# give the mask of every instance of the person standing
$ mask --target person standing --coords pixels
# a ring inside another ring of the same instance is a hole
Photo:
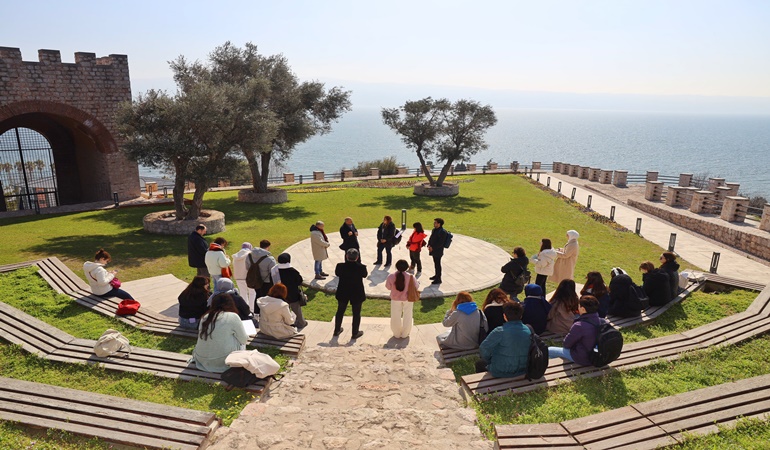
[[[427,236],[424,231],[422,224],[416,221],[413,225],[413,231],[409,238],[406,245],[409,250],[411,263],[408,272],[413,273],[416,266],[417,273],[422,273],[422,265],[420,257],[422,247],[426,245],[425,240]]]
[[[218,237],[209,247],[205,255],[205,261],[208,271],[211,275],[211,280],[215,286],[218,279],[222,278],[231,278],[232,276],[229,266],[231,262],[225,251],[228,242],[223,237]]]
[[[568,241],[563,248],[556,251],[557,255],[557,259],[554,266],[552,281],[558,285],[563,279],[574,279],[574,272],[578,257],[579,251],[579,246],[578,242],[579,234],[576,230],[570,230],[566,232]]]
[[[324,222],[320,221],[320,220],[310,227],[311,245],[314,261],[315,280],[324,280],[329,275],[323,272],[322,267],[322,262],[328,258],[328,252],[327,250],[330,245],[328,238],[324,231]]]
[[[433,259],[434,263],[435,275],[429,279],[433,280],[431,284],[441,284],[442,268],[441,263],[447,238],[447,233],[443,226],[445,221],[441,218],[434,218],[434,228],[431,233],[428,243],[428,250]]]
[[[291,255],[287,253],[283,253],[278,256],[277,260],[278,264],[272,267],[271,272],[271,278],[275,284],[281,283],[285,285],[287,289],[287,294],[285,300],[296,317],[296,320],[293,325],[300,329],[306,327],[308,324],[303,315],[302,306],[304,294],[301,289],[303,280],[301,275],[291,264]]]
[[[352,217],[345,217],[344,222],[340,228],[340,235],[342,240],[342,244],[338,247],[345,252],[350,248],[354,248],[360,250],[358,239],[358,231],[353,222]]]
[[[510,261],[501,267],[501,272],[505,274],[499,287],[513,298],[517,296],[523,291],[524,287],[530,280],[526,279],[521,284],[517,281],[520,275],[527,271],[529,260],[526,255],[525,250],[521,247],[515,247],[513,251],[514,258],[511,258]]]
[[[535,284],[538,284],[544,292],[547,292],[546,287],[546,283],[549,276],[553,275],[554,267],[556,260],[558,256],[556,252],[552,247],[551,239],[542,239],[540,250],[532,259],[534,263],[536,275]]]
[[[411,283],[415,284],[414,289],[419,289],[419,282],[413,275],[406,273],[408,266],[406,260],[401,259],[396,262],[396,272],[388,276],[386,280],[386,288],[390,290],[391,306],[391,329],[395,338],[407,338],[412,328],[413,314],[413,309],[414,303],[409,301],[408,294]]]
[[[382,253],[384,248],[386,254],[386,258],[385,267],[391,266],[392,260],[392,249],[394,242],[396,231],[396,227],[392,220],[391,216],[387,215],[383,217],[383,222],[379,225],[377,233],[377,259],[374,264],[382,264]]]
[[[276,261],[269,250],[271,245],[269,240],[264,239],[260,241],[259,248],[251,250],[251,262],[247,258],[246,265],[247,272],[250,267],[253,260],[253,264],[258,264],[260,276],[262,280],[262,285],[257,292],[257,296],[260,297],[266,296],[273,284],[271,277],[271,269],[276,265]]]
[[[362,304],[366,298],[363,280],[367,277],[368,273],[366,266],[360,263],[359,251],[355,249],[350,249],[346,251],[346,262],[338,263],[336,267],[335,273],[339,279],[335,297],[338,302],[338,308],[335,317],[335,321],[334,336],[338,336],[343,332],[342,323],[345,311],[349,302],[351,305],[353,314],[352,333],[352,339],[360,338],[364,333],[359,330],[361,318],[361,312]]]
[[[205,262],[205,256],[209,246],[208,242],[203,237],[206,232],[206,227],[200,223],[188,237],[188,264],[189,266],[197,269],[197,275],[200,276],[211,277]]]
[[[233,275],[238,288],[253,313],[255,301],[257,297],[256,292],[254,289],[248,287],[246,281],[248,270],[248,257],[253,249],[252,243],[244,242],[241,248],[236,254],[232,255]]]

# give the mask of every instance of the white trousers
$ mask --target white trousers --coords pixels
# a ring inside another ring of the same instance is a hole
[[[248,288],[245,279],[236,279],[236,284],[239,292],[249,306],[251,312],[253,313],[254,311],[255,302],[257,297],[256,291],[252,288]]]
[[[405,338],[409,336],[413,323],[413,309],[414,303],[406,301],[391,301],[391,329],[395,338]]]

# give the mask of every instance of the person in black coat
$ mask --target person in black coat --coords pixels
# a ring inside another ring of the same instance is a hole
[[[663,306],[672,300],[671,291],[669,281],[669,276],[665,271],[655,268],[653,262],[647,261],[640,265],[639,269],[643,272],[643,288],[649,299],[649,306]]]
[[[526,271],[529,261],[526,255],[525,250],[521,247],[515,247],[513,251],[515,258],[511,258],[511,260],[500,269],[505,274],[500,285],[500,288],[512,297],[519,295],[523,290],[525,285],[530,280],[525,280],[524,284],[518,285],[515,282],[521,273]]]
[[[189,266],[197,269],[197,275],[200,276],[210,277],[205,261],[206,252],[208,251],[209,245],[203,236],[206,232],[206,227],[200,223],[196,228],[188,237],[188,264]]]
[[[339,247],[341,250],[346,251],[351,248],[360,249],[358,238],[358,231],[353,222],[352,217],[345,217],[344,222],[340,228],[340,235],[342,240],[342,244]]]
[[[434,264],[435,275],[429,279],[433,280],[432,284],[441,284],[442,271],[441,260],[443,256],[446,241],[448,236],[446,230],[443,228],[444,220],[440,218],[434,218],[434,228],[431,233],[427,246],[429,253],[433,258]]]
[[[352,339],[357,339],[363,335],[363,331],[359,330],[361,318],[361,307],[366,298],[363,280],[367,277],[368,273],[366,266],[360,263],[359,258],[359,251],[355,249],[350,249],[346,251],[346,261],[342,263],[338,263],[334,272],[338,278],[338,283],[335,297],[338,302],[338,308],[335,317],[335,323],[334,336],[338,336],[344,331],[342,327],[342,322],[348,303],[351,304],[353,314],[352,333]]]
[[[386,259],[385,266],[390,266],[392,262],[392,250],[394,243],[396,232],[396,228],[390,215],[386,215],[378,228],[377,235],[377,259],[375,264],[382,264],[382,253],[384,248],[386,255]]]
[[[283,253],[278,256],[277,261],[279,263],[271,268],[271,276],[275,284],[281,283],[285,285],[287,289],[287,295],[284,300],[288,303],[291,310],[296,315],[296,319],[293,325],[298,328],[302,328],[306,327],[308,323],[304,318],[301,302],[303,294],[301,288],[303,280],[301,275],[291,264],[291,256],[287,253]]]
[[[617,268],[613,268],[611,272],[611,280],[609,285],[610,297],[610,303],[608,315],[622,317],[637,317],[641,315],[642,307],[641,303],[630,292],[631,288],[634,284],[632,279],[623,269]]]
[[[536,334],[541,334],[546,330],[548,314],[551,308],[551,304],[545,300],[541,287],[536,284],[527,284],[524,290],[526,296],[523,302],[524,313],[521,320],[524,323],[532,326]]]
[[[660,257],[661,264],[660,269],[667,273],[669,277],[669,282],[671,297],[673,299],[679,294],[679,275],[678,271],[680,266],[676,261],[676,255],[671,252],[663,252]]]

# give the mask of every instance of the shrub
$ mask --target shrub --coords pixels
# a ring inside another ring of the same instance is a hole
[[[397,168],[399,165],[395,156],[390,156],[382,159],[369,161],[362,161],[358,162],[357,166],[353,168],[353,176],[357,177],[368,176],[370,173],[370,168],[380,168],[380,175],[392,175],[397,174]]]

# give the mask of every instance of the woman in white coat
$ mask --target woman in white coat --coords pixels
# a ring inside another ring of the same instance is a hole
[[[240,250],[232,256],[233,274],[239,291],[248,305],[251,311],[253,312],[257,294],[255,290],[247,286],[246,281],[248,270],[246,262],[253,249],[252,243],[244,242]]]
[[[540,250],[531,260],[534,262],[536,275],[535,283],[541,287],[543,293],[547,292],[546,289],[546,284],[547,278],[553,274],[555,264],[557,257],[557,252],[552,247],[551,239],[542,239]]]
[[[260,320],[259,325],[261,333],[275,338],[282,339],[293,336],[297,333],[297,329],[293,325],[296,320],[296,316],[291,310],[289,304],[284,301],[287,295],[287,289],[285,285],[281,283],[277,283],[270,288],[267,296],[258,298],[257,302],[260,312]]]
[[[557,257],[551,281],[557,284],[566,279],[574,279],[574,272],[578,257],[579,251],[579,246],[578,242],[579,234],[576,230],[570,230],[566,232],[568,241],[565,245],[564,248],[556,250]]]
[[[117,270],[108,271],[103,267],[110,262],[111,258],[110,254],[103,249],[100,249],[95,255],[94,262],[88,261],[84,263],[84,271],[92,293],[101,297],[116,297],[122,299],[134,299],[129,293],[115,286],[117,283],[113,281],[117,275]]]
[[[328,258],[328,254],[327,250],[330,245],[329,240],[324,231],[324,222],[318,221],[310,227],[311,245],[314,261],[315,280],[323,280],[329,275],[323,272],[322,267],[322,262]]]

